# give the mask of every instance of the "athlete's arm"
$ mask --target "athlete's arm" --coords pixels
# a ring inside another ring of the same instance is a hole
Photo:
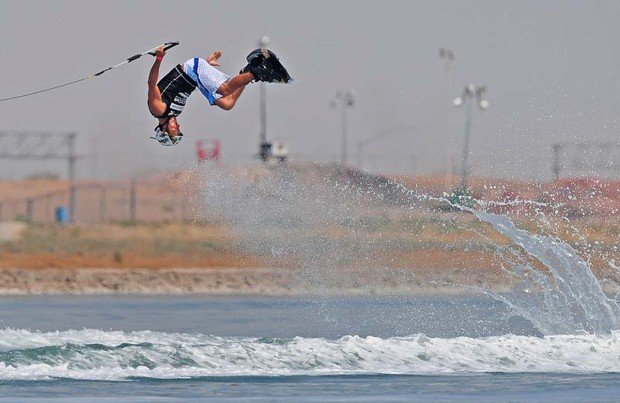
[[[159,69],[161,64],[161,60],[165,53],[162,46],[156,50],[156,58],[150,71],[148,79],[148,106],[151,112],[156,115],[160,115],[164,113],[166,109],[166,106],[161,97],[160,91],[157,85],[159,73]]]

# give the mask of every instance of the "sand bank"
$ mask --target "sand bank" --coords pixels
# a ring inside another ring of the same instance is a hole
[[[82,268],[72,269],[58,268],[40,269],[6,268],[0,270],[0,295],[91,294],[199,294],[222,295],[270,295],[343,294],[406,294],[461,293],[474,292],[467,287],[479,287],[507,292],[511,287],[510,278],[483,270],[467,270],[417,271],[403,270],[343,271],[325,276],[315,273],[311,275],[288,269],[250,268],[172,268],[152,269],[130,268]]]

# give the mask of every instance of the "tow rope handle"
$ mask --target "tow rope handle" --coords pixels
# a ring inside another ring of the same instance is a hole
[[[180,44],[179,43],[178,41],[173,41],[175,42],[166,42],[164,45],[164,51],[166,51]],[[154,52],[148,52],[149,55],[154,56],[157,54]],[[135,58],[141,57],[138,55],[134,55],[136,56],[131,56]]]
[[[115,66],[110,67],[96,73],[91,76],[96,77],[110,70],[123,64],[131,62],[141,57],[146,54],[154,56],[156,55],[156,49],[152,49],[152,50],[134,55],[128,58],[123,62]],[[163,44],[165,51],[180,44],[177,40],[172,42],[167,42]]]

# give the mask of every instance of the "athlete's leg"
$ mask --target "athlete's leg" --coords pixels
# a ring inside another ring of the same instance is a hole
[[[225,97],[232,95],[240,89],[242,89],[249,83],[254,80],[252,73],[246,72],[247,73],[242,73],[234,77],[228,81],[224,83],[218,88],[217,93]]]
[[[230,94],[220,98],[215,101],[215,104],[224,110],[228,110],[232,109],[246,86],[242,86],[235,91]]]

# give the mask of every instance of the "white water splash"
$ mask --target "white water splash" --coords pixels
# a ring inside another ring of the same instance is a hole
[[[490,290],[480,290],[504,303],[515,313],[529,320],[542,334],[609,333],[620,328],[620,305],[617,300],[608,297],[588,264],[571,245],[550,236],[536,235],[517,227],[508,216],[489,213],[469,207],[454,204],[444,197],[440,198],[426,195],[419,195],[401,184],[393,183],[401,192],[419,201],[431,200],[444,202],[457,209],[474,214],[477,218],[492,225],[494,229],[514,242],[527,255],[542,263],[550,273],[551,277],[534,267],[518,250],[508,249],[513,259],[500,252],[499,257],[510,266],[507,270],[522,282],[512,294],[499,294]],[[497,203],[476,201],[480,209]],[[545,206],[542,203],[520,200],[515,204],[530,204]],[[498,251],[507,249],[497,246]]]
[[[506,303],[514,314],[526,318],[543,334],[572,334],[585,332],[608,333],[620,327],[620,308],[617,301],[606,296],[586,260],[570,245],[550,236],[536,235],[516,227],[508,216],[487,213],[483,209],[503,203],[474,201],[478,209],[452,204],[447,198],[418,193],[400,184],[381,177],[365,176],[359,172],[335,169],[323,171],[317,165],[311,173],[283,170],[258,174],[250,186],[227,175],[220,176],[218,181],[212,182],[205,195],[211,206],[217,206],[237,228],[245,233],[246,247],[261,251],[269,250],[274,255],[287,252],[300,256],[301,279],[313,285],[336,283],[342,272],[335,269],[334,262],[357,260],[372,261],[373,248],[378,248],[382,239],[374,234],[348,230],[346,236],[332,239],[311,230],[318,228],[340,228],[349,220],[364,218],[364,214],[375,217],[389,205],[404,209],[420,208],[428,203],[447,204],[456,209],[471,213],[514,242],[515,246],[508,248],[502,245],[490,246],[498,251],[498,257],[509,272],[517,277],[520,283],[513,293],[500,295],[489,290],[482,291]],[[507,204],[548,207],[546,203],[524,200],[518,200]],[[401,248],[396,241],[389,241],[384,248]],[[493,241],[486,239],[489,245],[493,245]]]
[[[346,336],[336,340],[313,338],[272,339],[216,337],[197,334],[175,334],[146,331],[132,332],[89,330],[40,333],[23,330],[0,330],[0,380],[32,380],[58,378],[102,380],[121,380],[133,377],[172,379],[197,377],[327,375],[366,374],[397,374],[410,375],[455,374],[501,372],[591,373],[620,372],[620,334],[549,336],[542,338],[512,335],[482,338],[430,338],[423,335],[389,338]]]
[[[620,307],[616,301],[610,298],[604,293],[598,280],[585,260],[568,244],[549,236],[537,235],[516,227],[512,221],[506,216],[471,210],[481,220],[489,223],[499,232],[510,239],[531,257],[539,261],[548,269],[549,275],[538,270],[523,258],[513,261],[507,260],[511,272],[521,280],[519,290],[509,295],[493,295],[497,298],[505,302],[516,312],[532,322],[544,334],[567,334],[583,332],[608,333],[620,326]]]

